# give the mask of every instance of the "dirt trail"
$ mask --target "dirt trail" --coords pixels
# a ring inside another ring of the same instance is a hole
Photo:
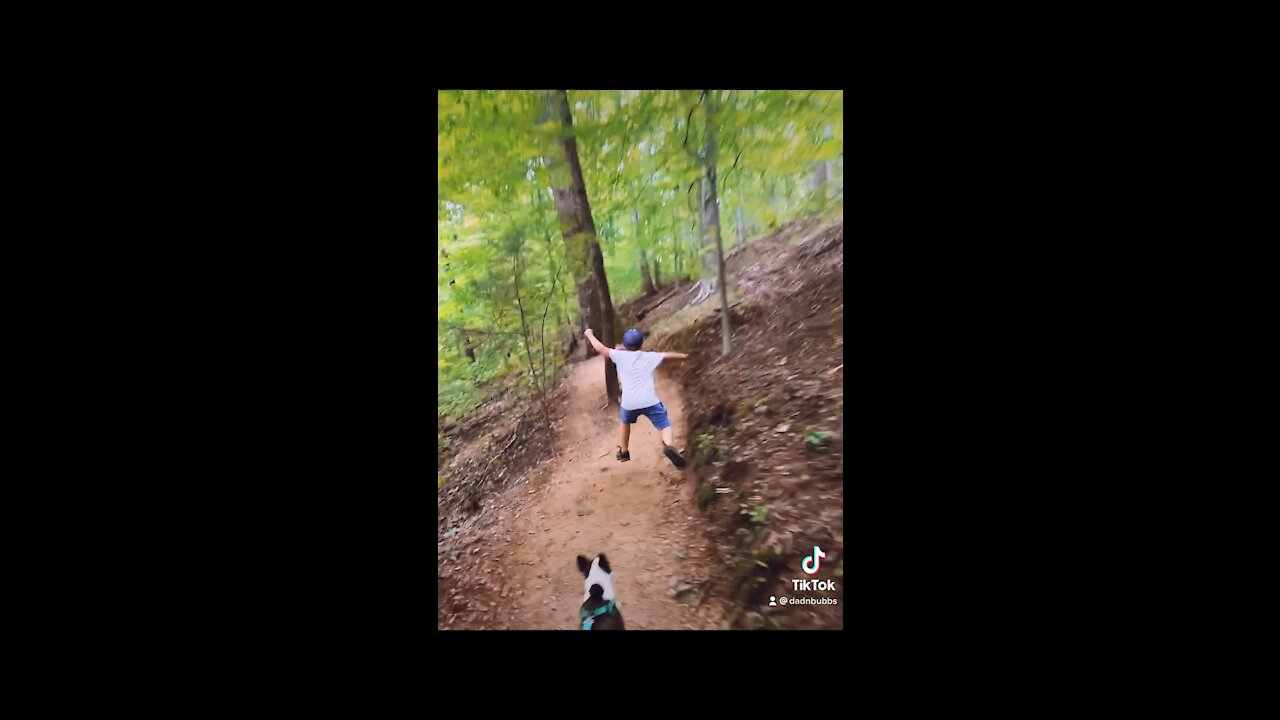
[[[714,549],[704,536],[691,481],[663,456],[660,434],[645,417],[632,427],[630,442],[631,462],[619,463],[614,456],[618,442],[617,406],[604,408],[603,358],[597,356],[574,367],[568,379],[569,403],[548,481],[532,492],[509,519],[511,543],[499,552],[508,611],[498,624],[513,629],[576,629],[584,582],[576,567],[576,556],[606,553],[612,566],[615,591],[628,629],[727,629],[726,614],[701,580],[708,577]],[[659,369],[657,388],[675,427],[675,445],[687,449],[683,397],[677,385]],[[698,592],[684,592],[685,603],[676,601],[674,590],[691,587]]]

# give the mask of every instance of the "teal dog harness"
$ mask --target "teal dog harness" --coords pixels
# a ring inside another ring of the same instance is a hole
[[[612,612],[616,606],[616,600],[610,600],[609,603],[590,612],[584,609],[580,609],[580,616],[583,620],[583,630],[590,630],[596,618]]]

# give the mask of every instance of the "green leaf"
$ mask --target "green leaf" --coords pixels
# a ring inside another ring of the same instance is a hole
[[[815,447],[820,447],[824,446],[831,433],[824,431],[814,431],[810,430],[803,435],[805,442]]]

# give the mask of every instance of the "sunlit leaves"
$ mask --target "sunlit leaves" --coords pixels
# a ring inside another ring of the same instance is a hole
[[[474,385],[515,366],[508,353],[524,353],[514,301],[515,279],[519,274],[522,297],[528,291],[540,326],[545,302],[551,325],[576,313],[576,296],[568,269],[563,271],[552,293],[552,280],[563,261],[564,245],[550,190],[552,169],[565,173],[564,163],[549,167],[543,160],[561,155],[564,128],[550,112],[543,91],[438,91],[438,345],[440,357],[441,402],[461,403],[471,397]],[[705,101],[700,90],[569,90],[573,133],[615,303],[622,302],[640,292],[639,250],[659,264],[663,281],[671,280],[678,248],[684,272],[696,272],[699,186],[705,159]],[[742,207],[751,237],[794,217],[812,191],[813,170],[824,161],[835,175],[829,182],[839,182],[843,172],[843,93],[839,91],[762,91],[717,89],[716,129],[722,233],[733,239],[737,208]],[[476,362],[470,361],[455,328],[470,328]],[[632,212],[640,213],[639,232],[632,226]]]

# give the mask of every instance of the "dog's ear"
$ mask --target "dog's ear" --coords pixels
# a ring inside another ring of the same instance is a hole
[[[580,571],[584,576],[590,575],[589,574],[591,567],[591,562],[585,557],[580,554],[577,558],[577,564]]]
[[[606,556],[602,553],[603,554],[598,555],[600,566],[603,571],[611,574],[611,570]]]

